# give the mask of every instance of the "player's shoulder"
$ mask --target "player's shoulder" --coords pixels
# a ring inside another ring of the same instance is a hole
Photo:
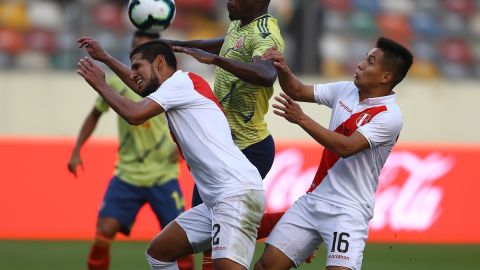
[[[188,73],[181,70],[178,70],[173,73],[171,77],[166,80],[162,85],[167,86],[182,85],[189,82],[189,80]]]
[[[268,14],[266,14],[256,19],[251,23],[250,27],[250,31],[255,34],[258,34],[264,38],[265,38],[271,35],[278,35],[280,31],[279,28],[277,21],[275,18]]]
[[[177,70],[173,75],[162,84],[163,88],[178,89],[179,91],[194,90],[198,88],[202,88],[209,87],[207,81],[201,76],[195,73],[181,70]]]
[[[314,87],[315,91],[328,91],[333,93],[337,93],[339,95],[343,95],[348,96],[355,92],[358,92],[358,89],[353,82],[349,81],[337,81],[339,82],[321,83],[315,84]]]
[[[122,95],[133,93],[133,89],[132,91],[118,76],[115,75],[110,77],[107,80],[107,84],[114,90]]]
[[[403,126],[403,118],[401,110],[397,103],[395,102],[394,97],[392,97],[392,101],[386,103],[382,105],[377,106],[382,109],[376,116],[374,119],[379,122],[383,126],[390,129],[395,130],[401,130]]]
[[[118,76],[114,75],[113,76],[109,76],[107,79],[107,84],[111,86],[111,87],[115,87],[123,84],[123,82]]]

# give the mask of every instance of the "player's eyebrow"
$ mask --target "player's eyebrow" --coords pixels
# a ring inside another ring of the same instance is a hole
[[[132,71],[134,69],[138,69],[139,65],[138,63],[133,63],[131,66]]]

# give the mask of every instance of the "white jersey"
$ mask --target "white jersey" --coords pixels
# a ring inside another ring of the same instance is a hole
[[[358,88],[351,82],[339,82],[327,84],[320,84],[315,86],[314,95],[316,102],[332,108],[332,115],[330,121],[329,129],[347,136],[359,131],[368,141],[371,147],[347,158],[342,158],[326,148],[322,155],[322,159],[309,192],[313,196],[332,204],[359,211],[368,221],[373,215],[374,197],[378,184],[378,180],[380,172],[399,136],[403,123],[401,112],[396,102],[396,95],[393,93],[387,96],[366,99],[359,103]]]
[[[205,204],[210,207],[216,202],[232,195],[243,194],[250,190],[263,190],[262,180],[258,171],[238,148],[233,141],[230,128],[225,115],[207,82],[196,74],[184,72],[179,70],[164,82],[155,92],[148,96],[164,108],[172,135],[177,143],[184,157],[197,186],[201,197]]]

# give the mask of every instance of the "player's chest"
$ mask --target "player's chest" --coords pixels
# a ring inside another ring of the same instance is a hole
[[[331,122],[330,129],[342,134],[349,136],[358,128],[368,123],[379,113],[387,109],[384,105],[373,106],[369,105],[347,100],[339,100],[333,111]]]
[[[245,31],[240,31],[238,32],[229,32],[225,38],[222,48],[220,52],[220,56],[228,58],[240,60],[245,61],[249,61],[251,57],[251,52],[249,52],[248,47],[249,42],[249,37]]]

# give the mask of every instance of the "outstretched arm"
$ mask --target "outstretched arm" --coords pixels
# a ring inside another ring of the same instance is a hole
[[[131,125],[139,125],[143,123],[147,120],[165,111],[159,104],[149,98],[145,98],[141,101],[135,102],[120,95],[115,91],[109,87],[105,80],[105,73],[93,63],[92,59],[86,58],[88,59],[81,59],[78,65],[79,67],[77,73],[83,77],[104,99],[110,106],[114,110]]]
[[[319,143],[326,148],[339,155],[340,157],[345,158],[353,155],[365,149],[369,148],[369,142],[360,132],[356,131],[350,136],[346,136],[342,134],[332,131],[322,126],[305,114],[303,112],[298,104],[288,96],[285,94],[281,93],[279,97],[275,97],[275,100],[281,104],[273,104],[274,113],[286,119],[290,122],[297,124]]]
[[[102,113],[95,108],[94,107],[85,120],[82,126],[76,141],[76,143],[72,152],[70,158],[68,162],[68,170],[77,178],[77,166],[80,165],[83,170],[83,163],[80,154],[81,149],[84,144],[92,134],[95,128]]]
[[[184,53],[190,55],[202,63],[207,64],[212,64],[222,68],[227,71],[233,74],[242,80],[252,84],[270,87],[274,84],[277,76],[277,71],[270,60],[266,61],[261,60],[261,57],[254,57],[251,63],[243,62],[223,57],[195,48],[190,48],[174,46],[174,51]]]
[[[175,40],[169,40],[161,39],[166,42],[172,46],[180,47],[195,48],[217,55],[219,55],[222,46],[224,41],[224,38],[216,38],[218,39],[198,40],[183,41]]]
[[[269,48],[262,56],[262,60],[269,61],[273,61],[273,65],[275,66],[278,71],[278,76],[280,85],[283,91],[294,100],[298,101],[311,102],[315,102],[314,93],[314,85],[309,85],[303,84],[290,70],[287,65],[284,57],[281,52],[274,48]]]
[[[130,79],[130,74],[131,70],[130,68],[111,56],[103,49],[98,41],[92,38],[88,37],[83,37],[77,40],[79,44],[79,48],[85,48],[90,57],[105,64],[123,81],[133,90],[138,93],[138,86],[135,82]]]

